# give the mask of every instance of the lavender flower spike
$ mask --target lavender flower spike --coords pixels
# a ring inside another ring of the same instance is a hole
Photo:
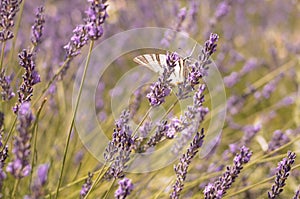
[[[20,107],[18,111],[18,116],[19,124],[17,128],[18,132],[19,132],[18,136],[15,137],[14,143],[14,147],[12,151],[14,155],[14,157],[13,161],[8,164],[7,169],[6,167],[7,172],[11,173],[15,178],[19,178],[19,179],[29,175],[31,170],[31,167],[29,162],[30,148],[31,147],[30,142],[31,137],[30,128],[32,122],[33,122],[34,118],[30,109],[30,103],[28,102],[24,102],[24,103],[20,105]]]
[[[119,187],[115,192],[115,198],[118,199],[124,199],[131,193],[133,189],[133,185],[130,179],[126,178],[123,179],[118,182],[119,186]]]
[[[14,25],[14,18],[16,14],[19,10],[19,7],[22,1],[23,0],[1,0],[0,3],[0,42],[4,42],[5,41],[13,38],[14,36],[12,29]]]
[[[174,169],[176,173],[177,178],[175,183],[173,186],[173,191],[170,195],[170,198],[173,199],[178,199],[181,191],[182,190],[184,186],[184,182],[186,178],[189,165],[190,165],[191,161],[197,153],[200,147],[202,146],[204,137],[204,129],[202,129],[200,134],[198,131],[193,140],[190,144],[190,146],[185,154],[180,158],[180,162],[174,167]]]
[[[44,11],[45,10],[44,7],[39,7],[37,12],[36,14],[36,18],[33,26],[32,27],[32,36],[31,41],[34,46],[38,46],[36,45],[41,42],[42,32],[43,34],[45,20]]]
[[[80,192],[80,198],[84,198],[86,196],[90,189],[92,185],[92,181],[93,173],[90,173],[89,171],[88,176],[88,177],[85,182],[82,186],[82,188]]]
[[[39,165],[38,169],[37,170],[37,178],[36,178],[34,183],[32,187],[31,188],[31,194],[29,197],[28,195],[23,198],[26,199],[34,199],[43,198],[44,194],[45,194],[43,189],[46,184],[48,176],[49,164],[46,163],[46,164]]]
[[[252,152],[246,147],[244,146],[240,148],[240,153],[238,154],[234,157],[234,165],[230,166],[227,166],[226,171],[222,176],[218,178],[218,180],[213,183],[209,183],[205,188],[204,193],[205,199],[221,199],[224,194],[225,194],[227,189],[229,189],[243,168],[243,164],[245,164],[250,161],[250,157],[252,156]]]
[[[284,185],[285,187],[285,182],[288,177],[290,173],[291,167],[295,161],[296,155],[294,152],[289,151],[287,155],[287,158],[283,158],[283,160],[278,163],[277,171],[276,173],[275,182],[272,186],[271,191],[268,192],[268,198],[273,199],[277,197],[283,190]]]

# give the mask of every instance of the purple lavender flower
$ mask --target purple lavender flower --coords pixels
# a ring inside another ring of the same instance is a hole
[[[230,88],[234,86],[236,83],[240,81],[239,73],[237,72],[232,72],[231,74],[225,77],[224,78],[224,83],[226,86],[226,87]]]
[[[271,191],[268,192],[268,198],[273,199],[279,196],[279,195],[283,190],[284,185],[285,187],[285,182],[287,179],[290,173],[291,167],[294,163],[296,156],[297,155],[293,152],[289,151],[287,154],[287,158],[283,158],[283,160],[278,163],[277,171],[276,173],[275,182],[272,186]]]
[[[198,151],[201,146],[202,146],[204,137],[204,130],[202,127],[201,133],[197,132],[192,141],[190,144],[190,147],[188,148],[186,153],[184,153],[180,159],[180,161],[174,168],[177,178],[175,183],[173,186],[173,190],[171,194],[170,193],[170,198],[174,199],[178,199],[181,191],[182,190],[184,186],[184,182],[186,178],[187,174],[188,168],[193,158],[194,158]]]
[[[180,119],[180,125],[177,125],[176,132],[181,132],[178,138],[178,140],[172,149],[172,153],[179,154],[185,145],[189,143],[193,136],[198,130],[205,116],[209,111],[208,107],[203,107],[204,97],[204,92],[206,88],[205,84],[201,84],[196,92],[195,92],[193,100],[193,106],[188,106],[186,111],[184,113],[184,117],[183,115]]]
[[[24,68],[25,72],[22,77],[23,77],[23,81],[18,91],[18,99],[19,103],[15,105],[13,109],[15,113],[17,113],[19,108],[20,104],[31,101],[31,98],[33,94],[33,86],[36,84],[40,82],[40,76],[38,73],[35,69],[35,62],[33,53],[29,52],[27,51],[29,50],[23,50],[20,54],[19,52],[19,57],[20,61],[19,62],[20,66]]]
[[[107,10],[108,5],[105,4],[107,0],[89,0],[87,1],[91,3],[87,11],[86,10],[87,18],[85,19],[85,23],[83,26],[82,24],[77,26],[73,31],[73,35],[71,38],[69,43],[64,46],[64,48],[66,52],[66,64],[60,74],[64,75],[69,67],[69,65],[72,59],[81,53],[81,48],[87,44],[89,40],[96,40],[100,38],[103,34],[103,29],[102,25],[107,17],[107,13],[106,8]]]
[[[2,70],[0,74],[0,85],[2,89],[1,94],[3,100],[9,100],[15,96],[15,94],[12,90],[10,86],[10,81],[11,83],[12,76],[5,76],[5,70]]]
[[[215,16],[216,20],[218,20],[223,17],[227,15],[229,11],[229,3],[227,1],[223,1],[220,3],[219,4],[216,9]]]
[[[119,186],[119,187],[115,192],[115,198],[118,199],[124,199],[133,191],[133,187],[134,188],[132,183],[130,179],[126,178],[123,179],[118,182]]]
[[[297,191],[296,190],[294,197],[293,195],[293,199],[300,199],[300,186]]]
[[[186,20],[187,11],[185,7],[183,8],[181,8],[178,13],[177,16],[175,27],[173,27],[174,30],[178,32],[181,31],[183,22],[184,22],[185,18]],[[161,40],[161,44],[166,48],[170,46],[170,44],[174,39],[176,35],[176,33],[174,31],[170,32],[171,31],[166,31],[166,32],[163,39]]]
[[[111,178],[120,178],[124,177],[124,172],[123,174],[124,169],[128,166],[126,164],[129,160],[129,156],[133,147],[134,141],[132,137],[132,132],[128,124],[130,114],[128,110],[124,110],[121,115],[119,119],[115,122],[116,128],[115,128],[113,133],[112,140],[108,145],[105,150],[104,157],[107,162],[112,162],[110,167],[108,171],[106,173],[106,178],[110,179]]]
[[[150,88],[152,90],[145,96],[147,97],[149,101],[151,106],[158,106],[163,103],[165,102],[165,97],[166,97],[170,94],[171,90],[170,86],[166,84],[165,84],[161,78],[159,78],[159,80],[153,84]]]
[[[36,46],[41,42],[41,38],[43,33],[45,20],[44,11],[44,7],[42,6],[40,7],[39,7],[37,12],[36,15],[35,21],[33,26],[32,27],[32,36],[31,41],[34,46]]]
[[[261,124],[257,124],[253,125],[248,125],[244,127],[243,128],[244,134],[241,141],[241,145],[245,145],[245,146],[249,145],[249,144],[252,139],[261,129]]]
[[[86,23],[88,37],[92,40],[96,40],[103,35],[103,30],[102,25],[107,17],[108,15],[106,10],[108,6],[109,5],[105,5],[106,0],[90,0],[88,1],[92,4],[86,12],[87,16]]]
[[[273,135],[271,140],[268,145],[268,151],[272,151],[276,149],[289,142],[290,140],[288,136],[284,134],[285,133],[280,130],[277,130],[273,132]]]
[[[174,68],[177,64],[178,60],[179,62],[180,57],[176,52],[170,53],[168,51],[167,56],[166,62],[168,66],[169,67]]]
[[[26,199],[36,199],[41,198],[45,195],[44,191],[44,187],[46,184],[48,176],[49,164],[41,164],[43,165],[39,165],[37,169],[37,178],[36,178],[34,183],[32,187],[31,188],[31,195],[28,195],[23,198]]]
[[[3,181],[5,180],[7,176],[6,175],[5,171],[3,170],[5,163],[6,158],[7,160],[8,154],[8,148],[6,145],[5,148],[4,146],[0,152],[0,192],[2,192]],[[2,146],[2,135],[0,138],[1,144]]]
[[[30,149],[31,145],[30,142],[31,136],[30,129],[29,131],[32,121],[33,123],[34,118],[30,109],[30,104],[29,102],[25,102],[20,105],[18,112],[18,116],[19,124],[17,128],[18,132],[19,132],[18,136],[15,137],[14,142],[14,147],[12,151],[14,155],[13,161],[9,163],[6,170],[13,175],[14,175],[14,177],[19,179],[29,175],[31,170],[31,167],[29,161]]]
[[[209,40],[208,39],[205,43],[205,47],[203,51],[203,53],[205,56],[205,60],[207,60],[216,50],[217,46],[217,42],[219,38],[219,36],[217,34],[211,33]],[[199,59],[202,60],[204,59]]]
[[[226,190],[230,188],[239,174],[243,168],[243,165],[250,161],[251,155],[252,157],[252,152],[246,147],[242,146],[240,150],[240,153],[235,156],[233,162],[234,160],[234,165],[226,167],[226,171],[222,176],[218,178],[218,180],[213,183],[209,183],[205,188],[203,194],[204,192],[205,199],[220,199],[226,192]]]
[[[93,173],[90,173],[89,171],[88,176],[88,177],[85,182],[82,186],[82,188],[80,192],[80,198],[83,199],[87,194],[91,188],[93,182],[92,181]]]
[[[16,14],[19,10],[19,7],[22,1],[23,0],[1,0],[0,3],[0,29],[0,41],[2,42],[13,38],[14,36],[12,29],[14,25],[14,18]]]

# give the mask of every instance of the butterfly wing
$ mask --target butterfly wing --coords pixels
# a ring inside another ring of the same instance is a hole
[[[166,62],[167,56],[164,54],[146,54],[135,57],[133,60],[137,63],[142,65],[157,73],[162,74],[164,70],[164,66],[166,66]],[[170,79],[172,79],[171,83],[174,84],[176,84],[180,82],[183,82],[185,77],[184,63],[183,59],[179,59],[176,66],[175,67],[175,72],[170,75]]]

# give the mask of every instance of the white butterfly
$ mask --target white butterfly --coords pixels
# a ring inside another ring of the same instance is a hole
[[[133,61],[144,66],[157,73],[162,74],[164,70],[164,66],[167,66],[167,56],[164,54],[144,54],[134,58]],[[188,72],[188,68],[186,64],[186,59],[188,58],[184,58],[180,57],[178,61],[176,62],[175,71],[170,75],[171,83],[171,84],[175,84],[175,85],[182,82],[187,78]]]

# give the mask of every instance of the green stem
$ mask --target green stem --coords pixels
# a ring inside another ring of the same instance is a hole
[[[115,178],[114,178],[110,186],[103,199],[106,199],[109,195],[109,194],[111,191],[114,184],[116,180]]]
[[[65,67],[65,66],[70,60],[71,59],[67,58],[62,65],[55,74],[52,78],[48,83],[44,89],[42,91],[40,95],[33,103],[34,106],[41,97],[42,99],[42,97],[46,92],[52,84],[61,73],[62,71]]]
[[[60,173],[59,179],[56,191],[55,199],[57,199],[59,194],[59,189],[61,185],[62,180],[63,172],[65,165],[66,161],[66,157],[68,152],[70,141],[72,131],[75,120],[76,113],[77,111],[80,98],[87,71],[93,46],[94,45],[94,41],[91,41],[90,45],[87,60],[84,69],[83,75],[81,81],[78,95],[76,101],[75,105],[75,109],[72,116],[72,120],[71,125],[70,125],[68,134],[64,151],[64,154],[61,168]],[[52,85],[50,84],[49,84],[47,85]]]
[[[2,44],[1,50],[0,65],[0,73],[2,70],[4,58],[4,53],[6,44],[5,40]]]
[[[37,146],[36,148],[37,142],[37,138],[38,124],[39,118],[41,111],[43,108],[47,100],[46,98],[45,98],[38,110],[36,118],[33,129],[34,129],[34,136],[33,134],[34,138],[33,138],[34,140],[33,153],[32,155],[31,168],[34,168],[35,165],[34,164],[35,156],[37,152]],[[31,173],[29,186],[30,184],[31,186],[32,179],[33,169],[31,169]]]
[[[99,172],[97,177],[94,182],[93,182],[91,187],[88,192],[84,198],[84,199],[88,199],[87,198],[91,192],[94,188],[96,184],[100,181],[106,172],[110,167],[110,165],[108,166],[107,167],[105,171],[103,173],[104,167],[105,169],[105,164],[104,164],[100,172]]]
[[[20,180],[21,179],[16,179],[15,183],[14,184],[13,190],[11,196],[12,199],[15,199],[16,190],[17,190]]]

